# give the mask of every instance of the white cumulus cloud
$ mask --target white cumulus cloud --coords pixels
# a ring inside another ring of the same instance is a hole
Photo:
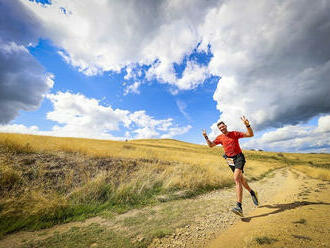
[[[124,91],[124,95],[126,95],[130,93],[138,94],[140,93],[139,88],[141,84],[141,82],[136,82],[138,81],[134,82],[133,84],[127,86]]]
[[[264,133],[261,137],[257,138],[256,137],[249,139],[243,140],[245,141],[242,147],[251,149],[254,148],[261,148],[265,150],[272,151],[279,151],[302,152],[330,152],[330,138],[329,134],[330,132],[329,125],[330,115],[319,117],[318,126],[294,125],[289,125]]]
[[[47,97],[53,105],[53,111],[47,113],[47,119],[56,122],[50,131],[41,130],[36,126],[32,126],[28,127],[23,125],[15,124],[9,125],[0,125],[0,132],[11,132],[26,133],[67,137],[78,137],[104,139],[119,139],[132,138],[136,139],[143,138],[150,138],[173,137],[183,134],[189,131],[192,126],[178,126],[173,123],[173,119],[157,119],[147,114],[144,110],[132,112],[120,109],[114,109],[110,106],[105,106],[101,104],[99,100],[87,97],[81,94],[75,94],[68,92],[58,92],[55,94],[48,94]],[[114,135],[113,132],[121,130],[125,131],[122,137]]]
[[[239,117],[246,114],[256,131],[271,128],[280,128],[305,122],[314,117],[330,113],[330,99],[328,95],[330,91],[330,2],[322,0],[309,1],[305,0],[272,1],[256,0],[216,0],[204,1],[196,0],[186,1],[166,0],[160,1],[146,0],[110,1],[54,0],[49,6],[31,1],[20,0],[17,8],[11,8],[9,13],[16,13],[15,9],[24,10],[24,20],[28,21],[29,25],[18,23],[12,18],[14,26],[22,25],[29,35],[29,40],[23,32],[15,32],[7,24],[1,34],[5,38],[14,36],[17,41],[21,40],[35,42],[40,37],[49,39],[60,49],[59,53],[65,60],[87,75],[93,75],[107,71],[119,71],[126,68],[127,72],[126,78],[135,81],[140,72],[133,71],[147,64],[148,68],[144,72],[147,79],[156,79],[161,83],[167,83],[174,87],[171,93],[176,93],[180,90],[190,90],[195,88],[211,75],[222,77],[213,96],[220,114],[219,119],[226,121],[228,125],[237,128],[241,126]],[[174,68],[174,63],[181,64],[196,48],[202,52],[210,51],[212,57],[208,65],[201,65],[191,59],[179,78]],[[138,92],[138,84],[126,87],[126,92]],[[79,119],[87,125],[92,125],[90,119]],[[156,127],[154,134],[164,135]],[[321,120],[320,130],[326,129]],[[212,125],[213,133],[217,130]],[[110,128],[118,127],[116,123]],[[45,86],[43,93],[48,92]]]
[[[158,1],[149,0],[145,1],[130,0],[126,1],[107,1],[55,0],[46,5],[32,1],[20,0],[42,24],[43,36],[52,40],[54,44],[62,49],[59,53],[67,63],[71,64],[87,75],[95,75],[109,70],[118,71],[127,66],[127,77],[129,79],[133,65],[153,65],[148,74],[148,78],[156,78],[164,82],[172,84],[182,89],[191,89],[201,83],[203,76],[198,75],[198,78],[190,80],[178,80],[175,74],[173,63],[181,63],[185,55],[190,54],[201,39],[197,29],[199,23],[203,20],[209,9],[216,5],[217,0],[203,1],[196,0],[184,1],[174,1],[170,0]]]
[[[237,128],[239,124],[239,116],[248,115],[256,130],[260,130],[271,127],[277,128],[286,125],[294,125],[306,121],[315,116],[330,112],[330,99],[328,95],[330,91],[330,28],[330,2],[318,0],[312,4],[308,1],[260,1],[250,0],[244,1],[230,0],[209,11],[199,30],[203,39],[200,49],[206,49],[206,46],[210,45],[213,56],[208,66],[210,73],[221,76],[217,89],[214,94],[214,99],[217,103],[217,108],[221,113],[220,119]]]
[[[39,129],[38,127],[34,125],[30,126],[29,127],[21,124],[7,124],[5,125],[0,125],[0,132],[11,133],[22,133],[37,134],[39,133]]]

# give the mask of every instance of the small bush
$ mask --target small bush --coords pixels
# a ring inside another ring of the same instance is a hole
[[[299,224],[306,224],[306,220],[305,219],[301,219],[292,223]]]
[[[88,204],[92,202],[95,203],[103,203],[107,201],[112,193],[112,186],[111,184],[106,182],[107,178],[105,173],[101,173],[96,177],[92,180],[83,186],[77,189],[67,197],[75,204]]]
[[[279,240],[271,238],[264,236],[261,237],[256,237],[255,239],[257,243],[261,245],[266,244],[271,244]]]
[[[13,188],[18,184],[20,183],[21,179],[21,173],[18,171],[7,165],[1,165],[0,170],[0,194],[3,193],[5,192],[3,191],[9,191]]]
[[[158,238],[162,238],[166,236],[171,234],[172,232],[172,230],[171,229],[161,228],[163,229],[158,229],[153,231],[151,234],[152,237]]]

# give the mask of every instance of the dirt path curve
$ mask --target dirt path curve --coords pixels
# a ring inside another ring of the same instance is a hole
[[[0,241],[0,247],[20,247],[25,241],[34,240],[42,240],[57,233],[65,232],[74,227],[87,226],[96,223],[115,231],[122,231],[132,237],[136,237],[135,242],[144,239],[149,232],[145,231],[162,225],[166,228],[172,228],[171,234],[161,238],[155,238],[149,246],[150,248],[173,247],[233,247],[233,239],[239,247],[255,247],[260,247],[260,244],[256,243],[255,238],[266,236],[272,241],[281,239],[271,234],[273,228],[283,233],[281,218],[288,218],[281,216],[298,211],[286,222],[290,223],[284,228],[313,228],[325,236],[324,232],[329,234],[329,204],[329,183],[317,180],[309,179],[302,174],[283,168],[274,171],[261,180],[250,183],[251,188],[257,190],[261,204],[258,209],[254,206],[248,193],[244,191],[243,202],[244,213],[247,218],[243,221],[229,211],[235,202],[235,188],[227,188],[219,190],[191,199],[172,201],[153,206],[127,212],[109,219],[102,217],[95,217],[82,222],[74,222],[35,232],[21,232],[10,235]],[[314,242],[314,240],[321,240],[320,244],[326,244],[330,241],[310,235],[305,237],[301,231],[290,230],[294,236],[289,236],[296,242]],[[305,209],[313,213],[315,208],[320,215],[305,217],[299,213],[299,209]],[[320,229],[316,223],[320,223],[326,229]],[[262,232],[270,227],[270,231]],[[312,245],[309,247],[325,247]],[[272,244],[282,244],[277,241]],[[324,204],[315,204],[319,201]],[[236,233],[242,234],[237,237]],[[291,223],[295,221],[299,223]]]
[[[243,247],[306,247],[330,247],[330,217],[329,213],[330,209],[330,182],[327,182],[308,178],[303,174],[294,171],[289,173],[279,191],[275,194],[266,202],[243,218],[239,223],[223,232],[215,239],[210,242],[207,247],[219,248],[224,247],[240,248]]]
[[[193,200],[195,202],[199,202],[202,209],[198,212],[192,225],[177,229],[173,235],[160,239],[155,239],[149,247],[151,248],[166,247],[185,247],[194,248],[206,247],[209,242],[214,239],[220,234],[238,222],[240,222],[240,218],[232,213],[230,210],[236,202],[235,188],[229,188],[215,191],[201,196]],[[287,168],[275,170],[266,177],[259,181],[249,183],[250,187],[258,192],[259,200],[262,205],[270,203],[272,199],[272,196],[280,192],[285,192],[286,188],[286,183],[288,179],[292,174]],[[250,195],[247,191],[243,191],[243,205],[244,213],[248,214],[256,208],[252,202]]]

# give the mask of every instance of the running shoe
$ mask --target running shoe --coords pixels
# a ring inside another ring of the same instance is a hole
[[[254,204],[257,206],[259,205],[258,196],[257,192],[254,192],[254,194],[251,194],[252,199]]]
[[[243,212],[242,208],[238,207],[240,206],[235,206],[234,209],[233,207],[231,211],[236,214],[242,217],[243,217]]]

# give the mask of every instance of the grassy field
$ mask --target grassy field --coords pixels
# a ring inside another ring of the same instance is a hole
[[[56,224],[79,220],[104,213],[108,215],[122,213],[132,209],[168,201],[192,197],[210,191],[228,186],[233,184],[232,176],[221,156],[223,152],[222,148],[209,148],[205,146],[167,139],[159,140],[134,140],[126,142],[71,138],[61,138],[45,136],[0,133],[0,237],[21,230],[34,230],[50,227]],[[275,169],[287,166],[291,166],[313,177],[330,180],[329,154],[296,154],[250,151],[244,151],[247,159],[246,174],[249,180],[257,180],[263,177]],[[155,231],[155,236],[160,235],[167,230]]]

